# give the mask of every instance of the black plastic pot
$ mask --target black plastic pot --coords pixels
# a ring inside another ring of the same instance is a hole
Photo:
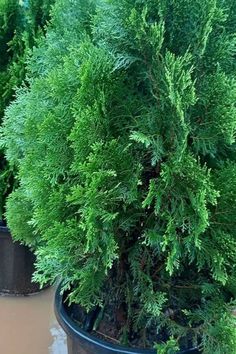
[[[89,333],[81,329],[78,324],[72,320],[67,311],[66,307],[63,302],[63,296],[59,293],[61,293],[61,289],[59,285],[56,292],[54,308],[57,319],[59,323],[66,333],[67,334],[67,338],[68,354],[115,354],[113,353],[122,354],[157,354],[157,350],[139,349],[135,349],[127,348],[109,343],[97,338]],[[179,354],[201,354],[197,349],[191,349],[179,352]]]
[[[27,295],[39,292],[40,291],[39,284],[31,282],[32,275],[34,271],[35,255],[30,251],[28,247],[22,245],[18,242],[13,242],[11,235],[7,227],[0,226],[0,294],[19,295]]]

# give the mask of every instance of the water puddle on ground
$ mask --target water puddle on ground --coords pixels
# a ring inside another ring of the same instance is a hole
[[[66,343],[66,337],[64,332],[57,323],[53,310],[53,304],[55,288],[49,288],[36,295],[24,297],[18,297],[0,296],[0,354],[67,354]]]

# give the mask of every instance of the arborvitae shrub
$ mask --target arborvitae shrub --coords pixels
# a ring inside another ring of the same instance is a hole
[[[93,1],[58,0],[53,11],[53,21],[46,38],[34,52],[28,67],[29,73],[28,88],[19,89],[15,102],[8,108],[4,125],[4,140],[7,150],[7,158],[19,168],[20,188],[12,194],[8,202],[7,218],[15,237],[30,243],[39,242],[36,279],[44,283],[62,275],[64,289],[69,289],[70,300],[78,303],[88,310],[98,304],[106,310],[112,308],[115,315],[122,312],[123,321],[119,340],[133,344],[132,336],[143,338],[146,346],[173,337],[166,345],[156,345],[161,352],[170,347],[184,347],[187,341],[199,346],[206,354],[235,354],[236,342],[235,319],[232,315],[236,291],[236,222],[236,165],[235,161],[236,95],[235,47],[236,43],[236,5],[230,0],[178,0],[146,1],[140,0],[100,1],[96,8]],[[13,221],[16,208],[29,227],[34,229],[35,239],[29,238],[21,224]],[[27,201],[27,212],[20,207],[22,194]],[[154,328],[154,337],[149,337]]]
[[[54,0],[32,0],[28,1],[10,0],[0,0],[0,88],[0,125],[3,117],[5,108],[13,98],[16,87],[22,84],[25,77],[26,62],[31,48],[43,33],[45,24],[49,18],[49,10]],[[3,150],[0,153],[0,220],[2,220],[4,210],[5,200],[15,184],[14,177],[15,172],[14,167],[9,165],[5,160],[3,154]]]

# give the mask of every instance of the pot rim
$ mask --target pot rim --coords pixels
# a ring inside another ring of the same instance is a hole
[[[5,233],[10,233],[10,231],[8,227],[6,226],[0,226],[0,232]]]
[[[80,328],[78,324],[72,320],[66,311],[65,307],[63,304],[63,296],[61,293],[61,282],[57,288],[55,294],[54,309],[56,317],[59,323],[65,331],[67,335],[75,337],[79,339],[86,340],[87,342],[97,346],[102,349],[110,350],[115,353],[122,354],[157,354],[157,350],[153,349],[148,349],[130,348],[119,345],[113,344],[100,339],[92,335],[84,330]],[[191,349],[180,351],[179,354],[191,354],[189,353],[195,354],[200,352],[195,348],[191,348]]]

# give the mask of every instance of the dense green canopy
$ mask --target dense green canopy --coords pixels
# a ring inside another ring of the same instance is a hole
[[[53,2],[52,0],[32,0],[28,1],[18,0],[0,0],[0,125],[3,117],[5,108],[13,98],[16,86],[19,86],[23,81],[25,77],[26,63],[30,48],[32,48],[38,38],[42,35],[44,26],[49,17],[49,13],[50,7]],[[5,200],[7,196],[12,189],[14,184],[14,170],[6,161],[3,156],[3,151],[0,151],[0,220],[2,220],[5,204]]]
[[[163,339],[162,333],[173,336],[183,348],[187,338],[208,354],[235,354],[236,342],[235,320],[231,314],[236,294],[236,179],[235,147],[236,121],[236,2],[231,0],[125,0],[89,1],[57,0],[53,12],[53,20],[46,37],[35,51],[28,67],[28,85],[18,90],[16,101],[8,108],[4,123],[4,142],[10,164],[19,168],[20,185],[8,201],[7,218],[15,238],[37,246],[38,270],[35,278],[43,283],[62,275],[65,290],[70,288],[70,299],[89,309],[95,305],[119,307],[125,304],[126,316],[119,340],[132,344],[131,333],[142,334],[144,329],[156,328],[156,341]]]

